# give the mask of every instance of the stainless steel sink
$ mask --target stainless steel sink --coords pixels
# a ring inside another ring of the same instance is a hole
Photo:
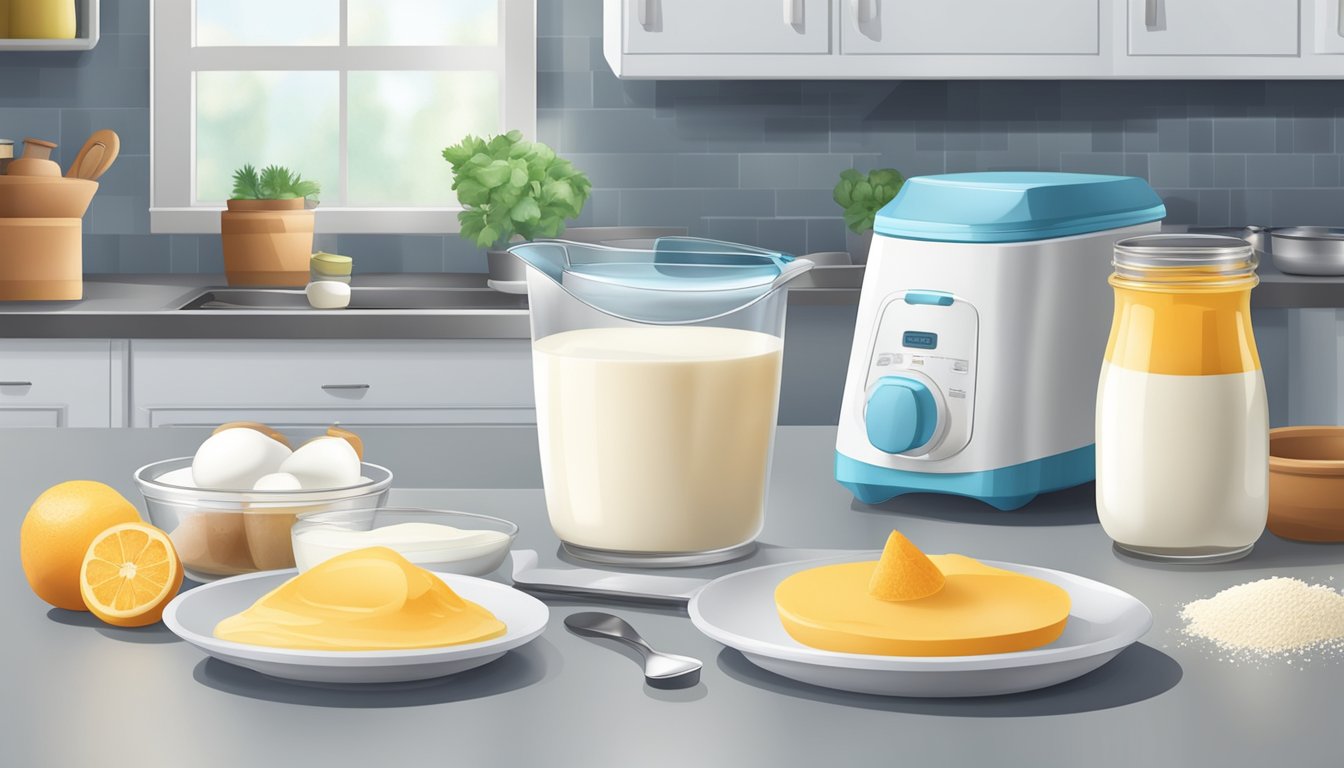
[[[364,287],[354,286],[349,309],[358,310],[469,310],[473,309],[522,310],[527,308],[526,296],[503,293],[487,288]],[[216,288],[203,291],[177,309],[184,310],[312,311],[302,289],[256,288]]]

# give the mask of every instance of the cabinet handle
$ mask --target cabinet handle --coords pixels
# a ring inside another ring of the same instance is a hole
[[[795,27],[801,27],[804,22],[804,0],[783,0],[783,4],[784,24]],[[1344,0],[1340,0],[1343,4]]]
[[[851,10],[857,24],[861,25],[865,25],[873,21],[877,16],[879,11],[878,0],[851,0]]]
[[[328,391],[335,390],[365,390],[370,389],[370,384],[322,384],[321,388]]]
[[[648,29],[652,15],[652,10],[651,6],[654,0],[631,0],[636,8],[637,20],[641,27]]]
[[[1158,0],[1145,0],[1145,26],[1150,29],[1157,27],[1158,4]]]
[[[1337,15],[1337,33],[1342,37],[1344,37],[1344,0],[1340,0],[1338,4]]]
[[[7,381],[0,381],[0,387],[32,387],[32,381],[9,380]]]

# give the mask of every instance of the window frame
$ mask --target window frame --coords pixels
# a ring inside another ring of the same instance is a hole
[[[195,0],[153,0],[150,28],[150,232],[168,234],[218,234],[222,206],[194,205],[196,184],[195,165],[195,73],[199,71],[336,71],[340,73],[340,152],[342,173],[346,173],[346,71],[494,71],[500,78],[501,130],[517,129],[530,139],[536,134],[536,0],[499,0],[498,44],[494,46],[195,46]],[[316,210],[318,230],[325,233],[418,234],[453,234],[461,229],[456,216],[462,206],[430,207],[361,207],[320,205]],[[346,41],[347,0],[340,0],[340,41]]]

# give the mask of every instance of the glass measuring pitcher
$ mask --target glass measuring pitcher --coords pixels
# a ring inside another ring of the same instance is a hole
[[[695,565],[732,559],[750,552],[763,523],[766,490],[778,405],[787,283],[812,267],[809,261],[753,247],[697,238],[665,237],[644,250],[550,240],[519,245],[509,250],[527,264],[536,405],[542,472],[549,518],[557,535],[573,555],[599,562],[644,565]]]

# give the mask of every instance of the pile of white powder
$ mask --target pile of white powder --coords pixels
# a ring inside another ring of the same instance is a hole
[[[1223,651],[1266,657],[1301,653],[1307,651],[1344,652],[1344,596],[1327,585],[1313,585],[1295,578],[1273,577],[1230,587],[1209,598],[1194,601],[1184,605],[1180,615],[1187,622],[1184,633],[1210,641]]]

